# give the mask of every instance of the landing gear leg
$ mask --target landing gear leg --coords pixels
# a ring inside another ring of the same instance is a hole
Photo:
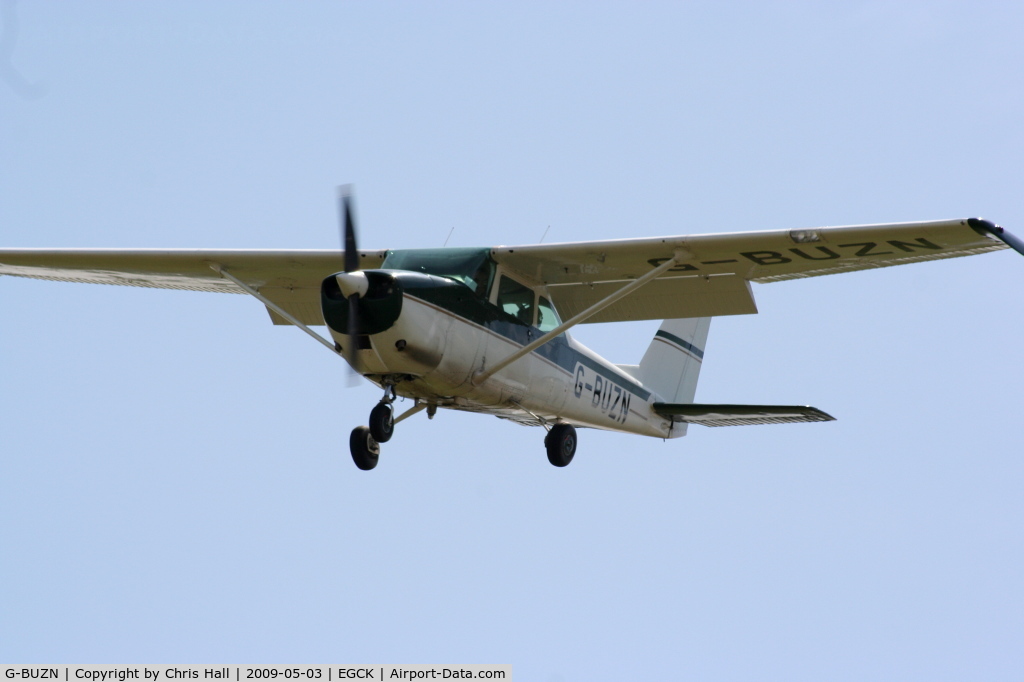
[[[369,432],[378,443],[384,443],[390,440],[394,431],[394,416],[392,403],[395,399],[395,389],[390,385],[385,388],[385,393],[380,403],[371,410],[369,421]]]
[[[362,470],[372,470],[377,465],[380,452],[379,444],[372,436],[368,427],[364,426],[358,426],[352,432],[350,438],[350,449],[353,460],[357,467]]]
[[[413,405],[396,419],[394,415],[393,404],[397,396],[392,382],[385,385],[385,393],[379,404],[374,407],[370,414],[369,425],[356,427],[352,432],[350,438],[350,449],[354,462],[359,469],[366,470],[372,469],[377,465],[380,452],[380,444],[390,440],[394,431],[395,424],[423,410],[428,410],[432,406],[436,412],[436,404],[429,405],[416,399]]]
[[[576,450],[577,441],[575,428],[571,424],[563,423],[558,423],[552,426],[545,439],[545,444],[549,461],[553,465],[557,467],[566,467],[572,460]]]

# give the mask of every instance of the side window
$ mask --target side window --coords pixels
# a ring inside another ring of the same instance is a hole
[[[499,285],[496,304],[506,313],[515,317],[523,324],[532,325],[533,321],[534,297],[533,290],[506,276],[502,276]]]
[[[542,332],[549,332],[562,323],[551,303],[545,297],[539,297],[537,327]]]

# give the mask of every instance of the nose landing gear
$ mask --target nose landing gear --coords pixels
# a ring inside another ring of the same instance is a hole
[[[380,452],[380,444],[390,440],[394,432],[395,424],[421,411],[432,407],[436,412],[436,404],[429,404],[415,400],[413,406],[397,418],[394,417],[393,403],[397,397],[393,384],[388,384],[381,400],[372,410],[369,417],[369,426],[358,426],[352,432],[350,438],[350,449],[353,460],[360,470],[371,470],[377,465]]]
[[[353,460],[357,467],[362,470],[372,470],[378,463],[380,451],[380,443],[387,442],[393,434],[394,428],[393,410],[390,404],[381,402],[371,411],[369,420],[370,426],[358,426],[352,432],[350,438],[350,449]]]

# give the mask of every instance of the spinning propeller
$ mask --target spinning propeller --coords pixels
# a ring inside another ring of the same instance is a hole
[[[339,221],[343,254],[343,271],[334,273],[321,282],[321,308],[325,322],[330,329],[334,342],[324,342],[344,357],[352,369],[349,384],[357,383],[358,376],[374,370],[374,362],[367,366],[361,361],[367,358],[359,353],[360,349],[369,349],[368,338],[391,328],[401,315],[403,296],[401,284],[392,273],[372,268],[363,270],[364,261],[357,245],[352,185],[338,186]],[[376,252],[373,264],[379,265],[384,252]]]
[[[351,367],[350,385],[356,383],[359,372],[358,347],[359,298],[367,293],[369,284],[365,274],[360,271],[352,203],[352,185],[340,185],[338,191],[341,236],[344,250],[344,272],[335,276],[339,286],[348,303],[347,329],[348,335],[343,354]]]

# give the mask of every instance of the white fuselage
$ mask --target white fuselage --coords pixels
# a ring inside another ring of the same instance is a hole
[[[514,352],[540,334],[536,327],[494,330],[407,292],[403,296],[401,313],[391,327],[369,337],[371,348],[358,351],[362,374],[379,385],[392,383],[398,395],[443,407],[492,414],[526,424],[547,424],[563,421],[577,425],[667,438],[673,435],[670,421],[654,413],[651,405],[660,398],[633,377],[564,334],[477,384],[473,375]],[[345,335],[331,329],[335,341],[346,343]]]

